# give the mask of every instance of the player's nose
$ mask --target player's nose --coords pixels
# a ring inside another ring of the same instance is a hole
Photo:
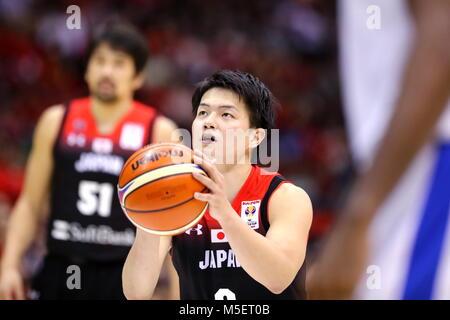
[[[114,70],[112,69],[114,69],[113,65],[109,63],[106,63],[102,65],[99,71],[103,77],[111,78],[113,74]]]
[[[203,125],[204,129],[208,129],[215,128],[217,127],[215,119],[215,117],[214,113],[210,113],[206,119],[204,121]]]

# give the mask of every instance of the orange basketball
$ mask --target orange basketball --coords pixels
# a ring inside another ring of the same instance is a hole
[[[207,203],[194,198],[194,192],[208,192],[207,188],[193,177],[191,173],[196,172],[206,175],[205,171],[192,161],[193,151],[184,145],[171,143],[160,143],[146,146],[135,152],[124,165],[120,174],[118,184],[118,192],[119,200],[125,214],[136,227],[151,233],[161,235],[174,235],[179,234],[192,227],[200,220],[207,208]]]

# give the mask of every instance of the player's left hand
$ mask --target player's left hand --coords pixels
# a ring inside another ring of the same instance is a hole
[[[320,250],[318,259],[313,264],[307,276],[307,291],[310,299],[351,299],[353,291],[367,267],[367,254],[368,250],[367,233],[367,227],[349,219],[344,218],[337,222],[324,243],[324,247]]]
[[[194,172],[193,177],[206,186],[210,192],[206,193],[196,192],[194,195],[195,199],[208,202],[209,206],[209,212],[211,217],[219,221],[233,209],[227,198],[226,186],[224,178],[215,165],[215,159],[211,160],[204,154],[199,151],[195,150],[193,158],[194,162],[202,167],[208,175],[208,177]]]

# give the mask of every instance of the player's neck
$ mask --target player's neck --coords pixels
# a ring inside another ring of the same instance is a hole
[[[225,184],[227,187],[227,196],[230,203],[234,199],[241,188],[247,179],[252,169],[252,166],[249,162],[244,164],[230,165],[218,165],[218,169],[224,175]]]
[[[107,132],[111,130],[115,125],[122,117],[122,116],[128,112],[132,105],[133,100],[131,97],[117,100],[112,103],[107,103],[93,97],[92,98],[91,110],[97,124],[98,129],[101,131]]]

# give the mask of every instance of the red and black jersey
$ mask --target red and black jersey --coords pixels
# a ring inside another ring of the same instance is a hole
[[[208,210],[196,226],[179,235],[173,237],[171,253],[174,265],[178,273],[180,281],[180,299],[230,300],[291,299],[298,299],[305,298],[304,282],[305,268],[301,267],[296,283],[291,284],[287,289],[280,294],[274,294],[255,280],[241,267],[228,242],[225,234],[217,220],[213,219]],[[253,166],[251,172],[232,203],[232,207],[245,223],[256,232],[265,235],[270,227],[268,204],[271,196],[282,183],[290,183],[280,175],[271,173],[257,166]]]
[[[121,169],[128,157],[138,149],[151,142],[153,126],[157,113],[155,109],[134,101],[132,106],[116,125],[112,132],[105,134],[99,133],[92,111],[90,98],[75,99],[67,106],[53,152],[54,166],[51,189],[51,210],[48,224],[47,243],[49,253],[78,259],[100,261],[109,261],[125,258],[134,240],[136,230],[123,213],[116,194],[116,186]]]

